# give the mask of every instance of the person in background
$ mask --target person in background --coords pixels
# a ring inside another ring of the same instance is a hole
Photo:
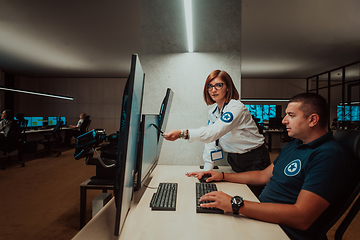
[[[80,116],[80,118],[77,124],[78,125],[69,125],[69,127],[77,130],[80,130],[81,125],[84,121],[86,118],[86,113],[81,113]]]
[[[10,129],[10,127],[14,120],[13,112],[10,110],[6,109],[1,113],[0,128],[0,138],[5,137],[6,137]]]
[[[241,172],[265,169],[270,163],[270,158],[265,144],[265,140],[263,135],[259,133],[257,126],[250,113],[243,103],[239,99],[239,95],[230,76],[226,71],[218,70],[214,70],[208,76],[205,82],[203,93],[204,100],[207,105],[214,105],[209,112],[208,126],[197,129],[173,130],[164,133],[163,136],[166,140],[174,141],[179,138],[188,139],[190,143],[196,141],[201,141],[205,143],[205,148],[203,153],[204,167],[204,171],[213,169],[215,161],[223,158],[223,151],[228,152],[228,162],[234,172]],[[256,196],[262,189],[258,189],[252,188]]]
[[[209,193],[201,197],[200,201],[214,201],[211,203],[201,204],[202,207],[216,207],[235,214],[242,214],[251,218],[279,224],[291,239],[324,239],[324,236],[319,236],[324,222],[328,221],[329,216],[333,216],[338,208],[337,204],[342,197],[344,189],[350,182],[356,168],[355,162],[348,158],[345,151],[335,140],[332,133],[327,131],[328,107],[325,99],[316,93],[303,93],[291,98],[286,109],[286,114],[282,122],[285,126],[289,136],[296,139],[284,147],[274,162],[264,170],[241,173],[224,173],[212,171],[203,172],[203,171],[189,173],[186,175],[200,178],[205,174],[212,175],[205,181],[224,181],[247,184],[266,185],[259,197],[260,203],[243,200],[240,196],[231,196],[219,191]]]

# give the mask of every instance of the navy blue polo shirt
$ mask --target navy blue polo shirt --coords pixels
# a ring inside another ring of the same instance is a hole
[[[332,132],[329,132],[321,137],[307,144],[303,144],[301,140],[297,139],[287,144],[281,151],[279,155],[274,162],[273,175],[263,191],[259,197],[260,202],[284,203],[287,204],[295,204],[299,194],[302,189],[315,193],[325,199],[331,204],[333,203],[342,191],[344,184],[347,184],[352,174],[351,162],[346,157],[345,150],[337,143],[333,137]],[[281,226],[290,237],[298,239],[312,239],[306,236],[311,236],[311,233]]]

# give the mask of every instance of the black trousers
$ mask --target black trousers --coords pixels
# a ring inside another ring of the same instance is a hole
[[[265,145],[266,144],[264,144],[259,147],[248,152],[243,154],[233,153],[228,153],[228,162],[230,165],[233,171],[238,172],[242,172],[258,170],[262,170],[266,168],[270,165],[270,159],[268,151]],[[259,196],[264,187],[265,186],[258,186],[248,185],[248,186],[253,192],[257,197]]]

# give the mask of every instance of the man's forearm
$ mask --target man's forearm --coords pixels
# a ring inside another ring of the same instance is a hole
[[[238,183],[254,185],[264,185],[269,181],[269,177],[262,172],[264,171],[247,171],[249,172],[235,173],[225,173],[224,175],[224,179],[225,181]]]

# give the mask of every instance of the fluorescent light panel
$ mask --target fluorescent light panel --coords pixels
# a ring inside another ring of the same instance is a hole
[[[192,0],[184,0],[185,11],[186,25],[187,32],[188,46],[188,50],[189,52],[193,52],[193,36],[192,19]]]
[[[0,90],[10,91],[22,93],[37,95],[41,96],[57,98],[61,99],[70,100],[74,100],[72,99],[74,98],[65,96],[50,94],[30,91],[18,89],[7,87],[1,87],[0,85]]]
[[[360,104],[360,102],[351,102],[350,105],[355,105]],[[341,102],[340,101],[340,105],[348,105],[348,103],[344,103],[344,104]]]

